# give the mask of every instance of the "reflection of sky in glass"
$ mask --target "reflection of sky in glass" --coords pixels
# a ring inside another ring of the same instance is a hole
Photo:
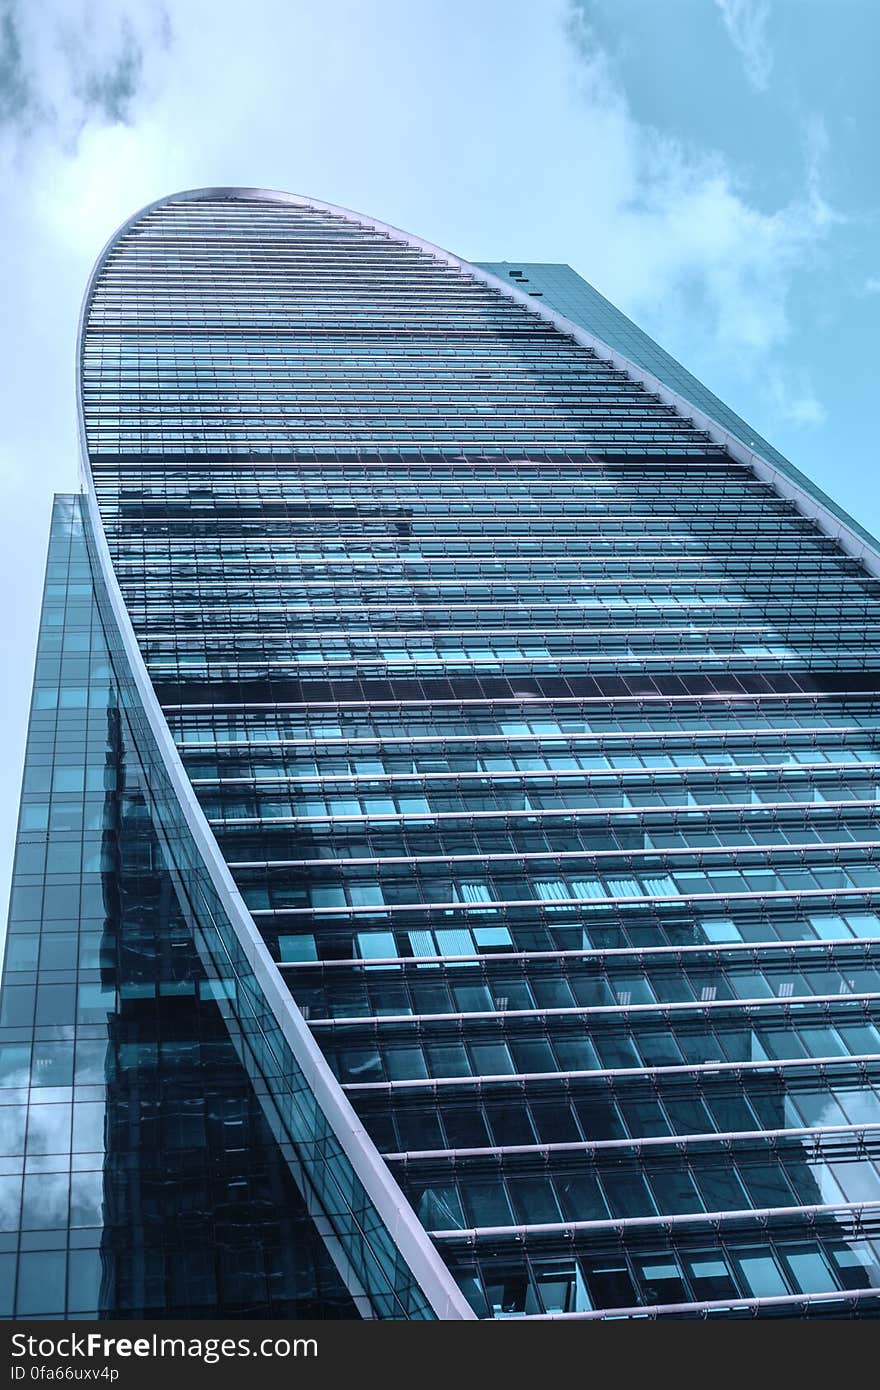
[[[808,1162],[806,1166],[814,1178],[821,1202],[826,1204],[833,1205],[842,1203],[846,1200],[837,1182],[827,1166],[822,1163]]]
[[[61,1229],[68,1225],[69,1173],[65,1172],[39,1172],[26,1174],[24,1182],[22,1221],[22,1229]]]
[[[414,257],[403,242],[378,244],[395,265],[393,321],[363,332],[383,308],[384,275],[364,286],[324,275],[318,242],[344,241],[346,271],[380,238],[329,214],[220,200],[162,207],[125,237],[91,301],[84,367],[95,478],[110,547],[137,599],[132,616],[161,701],[202,721],[212,819],[270,947],[283,912],[281,956],[295,998],[308,999],[310,1026],[477,1308],[503,1316],[713,1296],[771,1298],[847,1285],[835,1259],[850,1218],[807,1218],[798,1208],[878,1201],[878,1173],[850,1137],[816,1133],[878,1114],[875,1092],[845,1093],[856,1056],[880,1049],[860,1002],[880,981],[857,940],[877,935],[877,915],[824,908],[870,907],[877,876],[859,842],[879,721],[842,733],[832,723],[868,709],[840,685],[864,673],[845,640],[844,603],[874,601],[870,583],[687,425],[632,397],[599,363],[458,271]],[[69,1223],[100,1240],[105,1279],[98,1312],[123,1309],[136,1269],[156,1260],[158,1297],[218,1309],[227,1285],[269,1283],[310,1228],[287,1229],[289,1197],[242,1078],[221,1058],[214,995],[181,919],[139,786],[130,733],[144,711],[115,700],[86,570],[51,573],[35,703],[51,755],[29,758],[17,877],[16,985],[8,985],[0,1023],[34,1038],[30,1119],[0,1129],[28,1157],[21,1220],[32,1235]],[[127,256],[180,273],[179,227],[234,217],[249,236],[308,234],[309,320],[333,332],[293,347],[259,331],[233,347],[256,303],[277,323],[298,283],[261,300],[224,273],[213,296],[182,286],[128,303]],[[269,619],[237,569],[236,613],[225,609],[229,561],[265,576],[282,563],[345,587],[387,560],[417,617],[382,599],[382,633],[367,616],[352,639],[325,609],[273,638],[273,676],[307,683],[273,707],[265,686],[266,640],[285,606],[272,594]],[[307,776],[288,746],[302,741],[301,693],[334,696],[334,742],[353,733],[337,684],[370,665],[388,678],[387,702],[364,686],[358,738],[401,741],[415,703],[433,766],[399,773],[371,749],[353,771],[336,749],[310,747]],[[293,373],[342,347],[348,394],[336,417],[284,386],[270,425],[256,400],[234,400],[243,372],[257,364],[267,396],[278,395],[276,350]],[[575,618],[523,615],[523,629],[484,630],[468,606],[476,555],[485,613],[507,583],[581,604]],[[223,697],[254,690],[260,682],[254,725],[294,723],[252,758],[223,746]],[[407,440],[406,456],[315,463],[290,465],[291,441],[332,444],[337,430],[365,446]],[[57,1253],[32,1240],[21,1265],[19,1314],[56,1299]],[[777,611],[790,589],[840,616],[818,646]],[[138,369],[157,376],[152,409],[128,382],[114,322],[116,314],[145,339]],[[470,451],[420,473],[413,441],[436,445],[437,422]],[[586,703],[573,721],[529,721],[529,699]],[[463,863],[441,867],[430,834],[434,814],[445,816]],[[263,513],[265,473],[274,509],[301,485],[296,520],[276,547],[277,511]],[[161,805],[168,771],[140,728],[139,754]],[[167,1213],[151,1224],[158,1183],[186,1202],[186,1230]],[[215,1220],[251,1238],[219,1267]],[[730,638],[727,607],[765,615],[759,632]],[[237,1195],[274,1190],[286,1198],[257,1236],[260,1205]],[[453,368],[457,386],[427,410],[415,394]],[[201,401],[201,371],[222,354],[221,400]],[[485,762],[445,741],[507,737],[518,747],[493,745]],[[170,438],[201,457],[173,475],[161,454]],[[170,316],[160,341],[182,374],[157,367],[155,305]],[[226,459],[222,482],[207,443],[240,450],[245,478]],[[468,635],[449,630],[450,585],[468,609]],[[437,582],[436,634],[426,628],[419,585]],[[202,336],[204,314],[228,313],[236,334]],[[349,510],[324,550],[328,494]],[[581,435],[610,450],[601,464],[571,447]],[[454,322],[463,342],[440,342],[433,310]],[[140,583],[163,587],[161,632]],[[69,503],[68,551],[75,568],[84,557]],[[201,609],[197,589],[207,569],[220,603]],[[818,660],[831,662],[838,684],[813,690]],[[471,407],[472,366],[494,353]],[[667,624],[660,568],[681,612]],[[498,433],[490,486],[479,452]],[[444,676],[442,702],[412,685]],[[660,1215],[672,1253],[650,1249]],[[637,575],[644,593],[606,598]],[[420,381],[388,361],[404,350]],[[231,935],[218,974],[238,964]],[[14,1177],[2,1210],[17,1221]],[[285,455],[283,484],[267,455]],[[314,1138],[312,1114],[293,1141]],[[542,1226],[540,1259],[527,1228]],[[529,458],[555,439],[560,454]]]
[[[0,1039],[0,1231],[25,1233],[21,1255],[0,1253],[0,1316],[164,1312],[165,1277],[145,1283],[137,1269],[214,1268],[216,1209],[232,1214],[225,1242],[228,1288],[219,1288],[213,1277],[168,1294],[175,1309],[205,1315],[225,1306],[247,1315],[250,1296],[258,1312],[270,1275],[278,1280],[277,1312],[282,1316],[349,1306],[279,1153],[268,1136],[221,1019],[196,994],[199,972],[188,931],[175,917],[176,901],[137,789],[108,679],[107,654],[96,616],[76,501],[57,499],[50,548],[50,577],[44,609],[17,872],[42,863],[38,850],[48,823],[58,840],[43,883],[28,880],[14,898]],[[169,1185],[188,1194],[186,1243],[171,1202],[164,1223],[152,1213],[150,1192]],[[190,1125],[185,1095],[194,1094],[214,1129]],[[242,1219],[237,1192],[275,1193]],[[99,834],[84,857],[63,848],[63,837],[78,845],[84,827]],[[70,651],[58,699],[57,633]],[[53,1247],[66,1227],[77,1233],[67,1255]],[[45,745],[55,759],[56,737],[65,750],[53,769],[40,757]],[[241,1151],[225,1148],[233,1116]],[[64,678],[76,683],[79,697],[70,701]]]
[[[0,1230],[11,1231],[18,1229],[20,1218],[20,1206],[22,1179],[20,1175],[0,1176]]]
[[[32,1154],[57,1154],[70,1152],[71,1138],[72,1104],[68,1103],[32,1104],[29,1109],[27,1128],[27,1153]]]

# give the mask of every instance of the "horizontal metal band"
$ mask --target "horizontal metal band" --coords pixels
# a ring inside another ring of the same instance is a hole
[[[419,1029],[425,1024],[455,1025],[465,1022],[487,1021],[532,1020],[539,1023],[549,1020],[581,1019],[586,1022],[595,1017],[602,1021],[622,1016],[625,1022],[632,1014],[640,1019],[657,1015],[662,1018],[687,1012],[698,1015],[727,1011],[735,1015],[748,1009],[750,1015],[777,1010],[784,1013],[789,1005],[802,1016],[815,1006],[844,1006],[880,1002],[880,992],[850,992],[834,994],[763,997],[566,1007],[537,1007],[533,1009],[504,1009],[425,1014],[377,1014],[350,1016],[308,1017],[310,1028],[328,1032],[340,1030],[365,1031],[371,1027],[378,1031],[402,1025]]]
[[[668,1066],[645,1065],[637,1067],[607,1068],[530,1073],[508,1073],[368,1082],[344,1083],[343,1090],[352,1095],[365,1095],[372,1092],[391,1094],[404,1091],[429,1093],[433,1090],[476,1088],[499,1085],[558,1084],[585,1080],[634,1078],[648,1080],[656,1076],[676,1076],[696,1078],[702,1075],[716,1075],[736,1077],[740,1074],[778,1073],[784,1075],[787,1071],[836,1066],[854,1070],[878,1062],[878,1054],[837,1055],[821,1057],[758,1061],[716,1061]]]
[[[260,919],[270,916],[314,917],[318,921],[325,917],[398,915],[408,912],[480,913],[485,916],[507,908],[528,908],[537,912],[579,907],[599,908],[604,907],[643,908],[647,903],[686,907],[690,904],[721,906],[729,902],[736,904],[789,899],[798,906],[804,900],[808,907],[817,902],[834,905],[838,899],[863,898],[871,902],[880,892],[879,888],[788,889],[741,892],[718,891],[713,893],[630,896],[607,896],[591,898],[536,899],[493,899],[466,903],[458,900],[396,904],[383,903],[365,906],[341,905],[337,907],[320,907],[253,909],[251,915]]]
[[[635,1137],[622,1139],[561,1142],[537,1142],[531,1145],[500,1145],[492,1147],[415,1150],[384,1153],[385,1162],[407,1164],[413,1162],[438,1162],[484,1158],[494,1160],[513,1158],[544,1160],[550,1155],[619,1153],[629,1150],[637,1152],[667,1149],[678,1154],[692,1145],[729,1145],[741,1142],[746,1145],[757,1146],[761,1141],[792,1140],[793,1147],[800,1140],[820,1141],[826,1136],[844,1139],[850,1135],[858,1140],[862,1135],[872,1141],[880,1139],[880,1123],[866,1122],[841,1126],[826,1126],[779,1128],[745,1131],[709,1131],[687,1134]]]
[[[607,956],[614,963],[624,964],[634,958],[637,965],[645,958],[658,957],[660,965],[683,956],[686,962],[693,956],[699,966],[703,957],[725,957],[729,954],[784,954],[791,970],[799,970],[803,965],[802,957],[813,955],[836,958],[837,952],[850,952],[859,955],[863,961],[872,957],[872,947],[880,943],[879,919],[877,937],[824,939],[814,938],[792,941],[777,938],[754,942],[740,940],[688,945],[612,947],[531,951],[476,952],[468,955],[450,953],[435,957],[372,957],[332,958],[321,960],[277,962],[280,971],[374,971],[382,967],[402,971],[423,972],[426,960],[436,969],[463,964],[491,966],[504,970],[515,964],[536,961],[583,961],[601,966]]]
[[[518,1225],[442,1230],[429,1231],[433,1241],[449,1243],[457,1241],[472,1245],[482,1240],[516,1240],[556,1236],[568,1241],[577,1233],[598,1233],[604,1230],[623,1234],[638,1229],[657,1228],[673,1232],[677,1229],[705,1225],[718,1227],[737,1222],[780,1220],[820,1216],[856,1219],[862,1215],[869,1217],[880,1212],[880,1200],[822,1205],[817,1204],[720,1211],[702,1213],[670,1214],[659,1216],[611,1218],[593,1221],[573,1221],[539,1225]]]
[[[740,1309],[759,1317],[763,1311],[806,1309],[827,1305],[831,1311],[837,1306],[851,1305],[857,1308],[861,1304],[880,1300],[880,1285],[866,1288],[756,1297],[746,1297],[733,1294],[723,1299],[703,1300],[674,1304],[646,1304],[610,1307],[586,1311],[533,1314],[517,1314],[518,1320],[527,1321],[608,1320],[631,1318],[654,1320],[665,1317],[690,1316],[735,1315]]]

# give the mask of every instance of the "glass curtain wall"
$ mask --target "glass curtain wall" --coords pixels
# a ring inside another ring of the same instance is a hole
[[[222,989],[203,967],[151,809],[152,790],[132,728],[132,714],[99,610],[80,496],[61,497],[54,503],[29,731],[0,1012],[0,1317],[30,1318],[228,1317],[232,1318],[349,1317],[358,1315],[315,1228],[276,1136],[237,1055],[224,1017]]]
[[[133,221],[113,242],[94,279],[82,336],[81,387],[89,465],[112,562],[149,676],[204,814],[292,998],[395,1181],[478,1316],[870,1315],[880,1309],[880,1131],[878,739],[878,581],[805,515],[644,387],[473,268],[373,223],[305,200],[223,191],[167,200]]]

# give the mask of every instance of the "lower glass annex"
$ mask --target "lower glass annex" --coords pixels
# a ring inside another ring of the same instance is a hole
[[[0,1316],[17,1318],[272,1317],[350,1317],[358,1314],[307,1211],[284,1152],[232,1043],[219,989],[199,956],[145,792],[144,770],[97,603],[80,497],[57,497],[53,513],[27,749],[0,1012]]]

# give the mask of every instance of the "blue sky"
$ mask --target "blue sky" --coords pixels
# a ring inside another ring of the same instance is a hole
[[[142,204],[180,188],[241,183],[307,194],[375,215],[474,260],[565,260],[635,319],[866,526],[880,533],[880,500],[869,415],[880,313],[877,54],[880,50],[880,7],[875,0],[364,0],[55,0],[0,0],[0,155],[4,204],[0,540],[4,736],[0,756],[0,891],[5,896],[14,830],[51,495],[77,486],[73,345],[80,299],[92,262],[115,227]]]

